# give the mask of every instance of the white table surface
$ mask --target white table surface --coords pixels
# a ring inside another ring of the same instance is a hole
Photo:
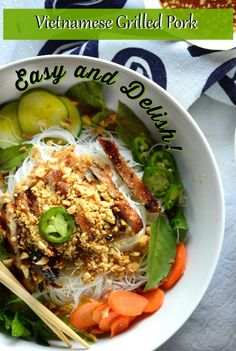
[[[218,102],[206,96],[202,96],[190,109],[189,111],[199,125],[206,137],[212,149],[219,167],[225,194],[226,220],[224,242],[220,258],[216,271],[209,287],[204,297],[190,318],[173,337],[158,349],[158,351],[236,351],[236,170],[234,156],[234,136],[236,124],[236,108]]]

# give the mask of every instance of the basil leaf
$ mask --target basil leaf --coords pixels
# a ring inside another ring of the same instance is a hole
[[[24,159],[28,156],[30,151],[33,145],[27,144],[24,145],[20,144],[19,145],[10,147],[11,148],[1,149],[0,152],[0,171],[4,172],[8,172],[20,166]]]
[[[81,114],[85,114],[88,115],[105,109],[106,108],[106,104],[104,98],[103,88],[103,84],[92,80],[93,81],[81,82],[75,85],[66,92],[66,95],[71,98],[75,100],[78,100],[79,104],[78,103],[78,108]]]
[[[128,146],[131,146],[131,140],[137,136],[146,136],[150,138],[150,133],[146,126],[145,125],[136,115],[129,107],[120,101],[119,100],[117,115],[117,120],[118,124],[117,127],[118,137],[124,141]]]
[[[174,230],[170,226],[165,216],[160,215],[151,223],[150,234],[149,247],[147,269],[147,282],[144,290],[146,291],[151,289],[155,287],[160,281],[168,275],[171,265],[175,258],[176,254],[176,236]]]
[[[25,338],[30,336],[31,334],[31,333],[24,325],[21,321],[19,317],[19,312],[16,312],[14,318],[12,322],[11,328],[11,332],[12,336],[17,337],[21,337]]]

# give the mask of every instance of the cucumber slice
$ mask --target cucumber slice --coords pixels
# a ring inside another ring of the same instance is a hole
[[[69,115],[69,119],[71,123],[71,127],[70,125],[66,128],[73,134],[76,136],[79,136],[81,132],[82,128],[82,120],[79,112],[76,106],[72,103],[70,99],[64,96],[60,96],[60,98],[63,102],[67,108]]]
[[[18,121],[17,117],[17,113],[18,103],[16,102],[11,102],[7,104],[0,110],[0,148],[4,149],[20,143],[22,139],[22,134]]]
[[[65,105],[60,98],[46,90],[40,89],[32,90],[22,96],[19,103],[18,110],[18,118],[20,126],[24,135],[29,138],[45,129],[46,129],[52,126],[59,126],[63,127],[68,121],[68,111]]]

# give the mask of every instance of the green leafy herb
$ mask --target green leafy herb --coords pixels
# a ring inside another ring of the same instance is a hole
[[[42,345],[49,345],[47,340],[55,338],[55,335],[23,301],[15,295],[9,292],[4,286],[0,285],[0,293],[1,297],[0,306],[0,330],[15,337],[23,338],[27,338],[31,337],[38,343]]]
[[[120,101],[119,102],[117,116],[118,117],[117,122],[118,122],[117,127],[118,137],[124,141],[129,147],[131,144],[132,139],[136,137],[137,136],[145,136],[150,138],[150,133],[146,126],[145,125],[136,115],[129,107]]]
[[[100,111],[104,110],[106,108],[106,104],[104,98],[103,88],[103,84],[92,80],[91,81],[81,82],[75,85],[70,89],[66,92],[66,95],[73,99],[78,101],[79,103],[78,108],[81,114],[86,114],[86,115]]]
[[[4,172],[8,172],[20,166],[24,159],[28,156],[30,151],[32,147],[32,145],[28,144],[23,145],[21,143],[20,145],[9,147],[11,148],[1,149],[0,152],[0,171]]]
[[[165,216],[160,214],[151,224],[150,232],[149,249],[148,255],[147,278],[147,283],[145,287],[145,291],[149,290],[153,288],[164,278],[168,275],[171,265],[175,258],[176,252],[176,236],[174,230],[170,226]]]
[[[31,336],[31,334],[30,330],[27,329],[20,319],[19,314],[19,312],[16,312],[13,320],[11,326],[11,330],[12,336],[17,337],[27,338],[27,337]]]

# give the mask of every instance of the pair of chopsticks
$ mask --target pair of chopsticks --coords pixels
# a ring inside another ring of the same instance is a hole
[[[48,309],[30,294],[20,283],[14,276],[6,266],[0,261],[0,282],[24,301],[39,317],[68,347],[72,347],[72,343],[67,337],[67,336],[81,344],[87,348],[91,347],[77,334],[67,325]]]

